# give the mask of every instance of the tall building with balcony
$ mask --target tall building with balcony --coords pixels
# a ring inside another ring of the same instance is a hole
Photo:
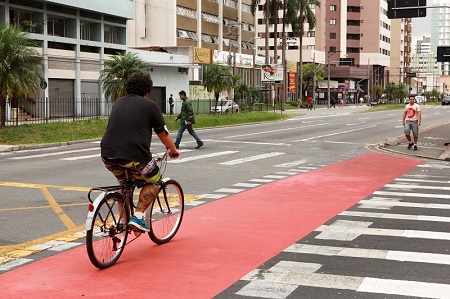
[[[71,107],[77,115],[82,113],[83,99],[100,98],[101,92],[98,78],[104,62],[108,55],[119,53],[124,53],[127,49],[127,20],[134,17],[134,3],[130,0],[104,0],[92,1],[84,0],[80,1],[58,0],[0,0],[0,22],[8,24],[20,25],[30,38],[38,42],[38,52],[43,55],[46,71],[44,75],[46,88],[41,91],[41,96],[52,104],[52,108],[63,104],[64,99],[78,99],[77,107]],[[48,111],[42,110],[43,113],[53,113]]]
[[[411,73],[412,51],[412,44],[411,46],[412,39],[411,35],[412,29],[410,17],[405,19],[395,19],[391,20],[391,49],[389,73],[389,81],[392,82],[409,84],[411,79],[405,74]]]
[[[214,63],[232,66],[236,73],[242,74],[249,85],[253,74],[252,69],[256,35],[254,17],[251,13],[250,8],[251,0],[167,0],[163,1],[157,0],[135,0],[135,19],[129,22],[128,40],[130,48],[147,49],[161,49],[169,52],[187,55],[191,57],[189,64],[182,67],[180,65],[180,71],[189,71],[191,83],[201,79],[201,65]]]
[[[437,52],[437,46],[450,46],[450,6],[448,0],[433,0],[432,6],[438,6],[430,9],[431,11],[431,18],[432,22],[431,26],[431,47],[433,51]],[[450,63],[446,62],[444,63],[438,63],[439,71],[440,75],[450,76]]]
[[[345,97],[348,103],[356,103],[356,97],[370,94],[375,84],[385,85],[388,77],[388,72],[386,68],[390,66],[391,44],[391,22],[387,17],[387,2],[383,0],[366,1],[358,0],[325,0],[315,9],[317,23],[315,31],[314,56],[319,58],[319,63],[330,65],[331,89],[331,95],[336,98]]]

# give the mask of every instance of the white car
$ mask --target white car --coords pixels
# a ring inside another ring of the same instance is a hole
[[[427,98],[424,96],[416,96],[415,99],[416,103],[420,104],[421,103],[425,103],[427,102]]]
[[[223,101],[218,101],[216,107],[216,103],[213,102],[212,105],[211,109],[211,113],[231,113],[229,112],[237,113],[239,110],[239,106],[235,101],[231,100],[225,100]]]

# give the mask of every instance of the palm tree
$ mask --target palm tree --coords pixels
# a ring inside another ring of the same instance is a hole
[[[242,84],[242,75],[238,74],[234,75],[231,75],[230,77],[231,81],[231,85],[229,90],[228,90],[230,94],[230,99],[235,99],[235,92],[236,88]]]
[[[40,83],[43,79],[42,75],[45,70],[43,59],[33,47],[37,46],[35,42],[27,37],[27,33],[22,32],[20,28],[16,26],[0,24],[0,108],[1,112],[0,119],[0,125],[5,127],[6,119],[6,102],[7,98],[20,97],[28,97],[39,93]]]
[[[303,84],[303,57],[302,53],[303,43],[303,38],[305,31],[304,25],[306,21],[309,25],[309,30],[314,29],[316,24],[316,18],[314,13],[311,8],[311,5],[315,5],[316,7],[320,7],[321,3],[319,0],[288,0],[287,20],[291,25],[292,30],[293,34],[299,38],[299,78],[298,97],[300,101],[304,92],[302,82]]]
[[[375,84],[372,89],[372,94],[374,98],[378,100],[383,94],[383,87],[379,84]]]
[[[144,71],[145,67],[144,63],[137,57],[137,54],[127,53],[123,54],[113,55],[110,59],[105,61],[104,68],[101,72],[99,79],[101,82],[106,98],[114,101],[121,97],[126,95],[126,83],[129,77],[134,74],[138,72]]]
[[[209,92],[213,92],[215,99],[215,106],[217,109],[217,104],[219,99],[220,93],[225,90],[230,90],[233,85],[232,80],[232,76],[230,73],[230,69],[228,66],[224,66],[213,64],[208,66],[204,68],[203,75],[203,85],[207,90]]]
[[[265,64],[270,64],[269,57],[269,16],[270,0],[266,0],[264,6],[264,10],[263,10],[265,22]],[[262,0],[252,0],[251,3],[251,11],[253,16],[255,16],[257,8],[261,1]]]

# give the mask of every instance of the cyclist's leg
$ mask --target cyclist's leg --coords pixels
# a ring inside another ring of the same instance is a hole
[[[144,217],[144,213],[156,197],[159,191],[159,184],[157,184],[161,179],[162,175],[159,170],[159,168],[156,164],[154,160],[153,160],[143,167],[140,165],[137,166],[137,170],[141,172],[136,172],[133,176],[135,180],[145,183],[144,187],[140,191],[138,203],[133,216],[129,224],[140,230],[144,231],[148,231],[151,229],[146,225]]]

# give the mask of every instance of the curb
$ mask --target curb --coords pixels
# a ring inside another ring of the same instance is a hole
[[[69,145],[82,143],[98,141],[102,140],[98,138],[96,139],[78,140],[63,142],[50,143],[42,144],[37,144],[15,145],[0,145],[0,153],[3,152],[7,152],[25,150],[38,149],[54,147],[66,146]]]

